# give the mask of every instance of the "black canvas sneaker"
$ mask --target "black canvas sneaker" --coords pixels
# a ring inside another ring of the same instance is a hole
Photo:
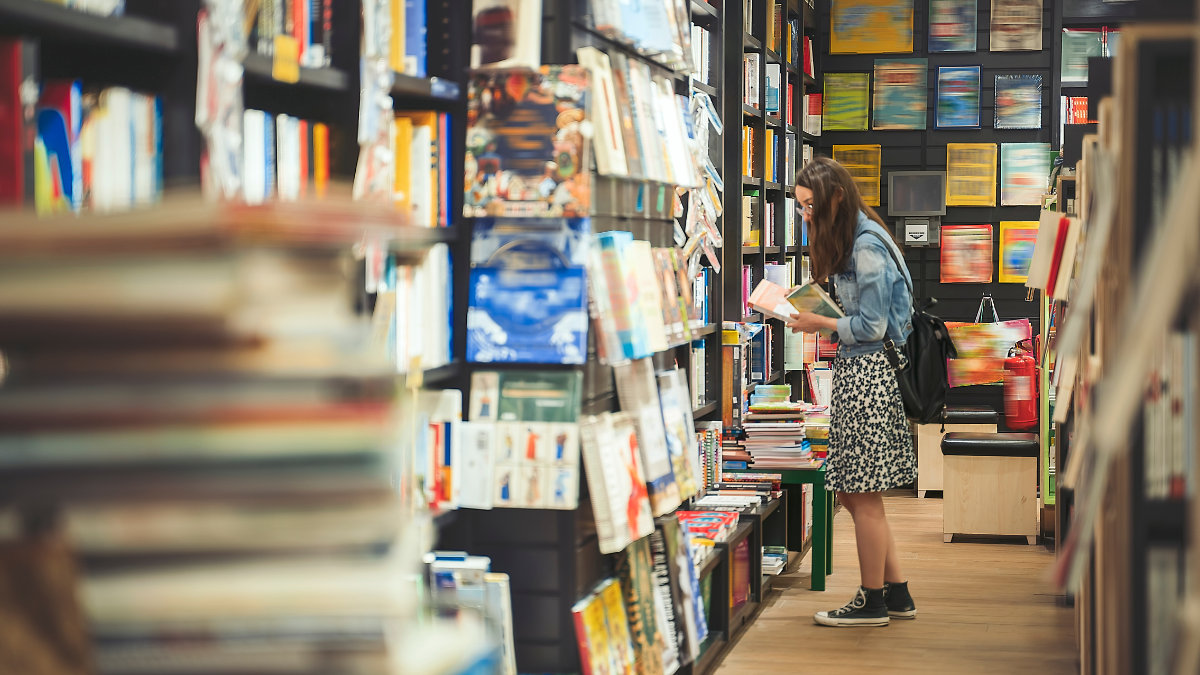
[[[908,589],[907,582],[897,583],[891,583],[885,582],[883,592],[886,605],[890,617],[902,619],[915,619],[917,614],[915,606]]]
[[[842,608],[826,612],[819,612],[814,615],[814,621],[818,624],[828,626],[887,626],[890,620],[888,609],[883,596],[883,589],[867,589],[860,586],[854,598]]]

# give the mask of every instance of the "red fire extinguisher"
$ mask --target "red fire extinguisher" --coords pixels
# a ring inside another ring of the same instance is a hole
[[[1020,340],[1009,352],[1004,367],[1005,425],[1011,429],[1023,430],[1035,427],[1038,421],[1037,404],[1038,399],[1037,386],[1036,360],[1034,356],[1034,349],[1031,340]]]

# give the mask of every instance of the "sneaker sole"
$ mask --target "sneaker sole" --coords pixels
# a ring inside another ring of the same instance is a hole
[[[913,610],[901,611],[889,611],[889,615],[891,618],[902,619],[915,619],[917,615],[917,611],[914,608]]]
[[[842,619],[814,616],[814,622],[819,625],[834,627],[884,627],[889,625],[890,617],[874,618]]]

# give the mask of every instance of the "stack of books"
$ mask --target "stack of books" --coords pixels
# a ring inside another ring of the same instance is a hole
[[[828,406],[813,406],[806,412],[805,423],[805,439],[811,446],[812,454],[818,458],[823,458],[827,455],[830,421]]]
[[[723,432],[721,444],[721,465],[722,471],[737,470],[747,470],[752,463],[753,459],[746,450],[744,443],[744,434],[740,430],[728,429]]]
[[[724,542],[738,528],[739,514],[735,511],[678,511],[679,524],[689,536],[694,563],[698,566],[711,556],[717,543]]]
[[[764,574],[775,575],[782,574],[786,568],[788,560],[788,554],[786,546],[763,546],[762,568]]]
[[[348,271],[349,251],[366,236],[393,250],[402,234],[391,211],[367,228],[376,211],[346,203],[336,219],[289,207],[215,207],[189,203],[121,216],[51,219],[8,217],[0,225],[0,342],[10,366],[0,405],[0,487],[17,511],[42,513],[50,506],[69,549],[82,558],[77,586],[83,617],[72,607],[45,607],[47,613],[88,628],[97,670],[108,673],[176,671],[279,672],[316,660],[332,671],[385,672],[392,658],[385,633],[395,621],[414,618],[416,560],[390,554],[423,505],[409,488],[416,480],[400,459],[425,450],[395,440],[418,437],[399,411],[411,403],[381,345],[373,344],[370,317],[356,308],[362,278]]]

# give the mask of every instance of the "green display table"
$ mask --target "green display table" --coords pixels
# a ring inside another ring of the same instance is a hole
[[[781,469],[775,468],[750,471],[727,471],[727,473],[776,473],[781,475],[783,485],[813,484],[812,572],[810,589],[814,591],[825,591],[825,577],[831,573],[832,559],[833,503],[834,493],[824,490],[825,470],[823,465],[820,469]],[[803,508],[803,500],[788,498],[787,538],[789,543],[796,542],[796,550],[802,550],[804,542],[804,521],[799,516],[799,510]]]

